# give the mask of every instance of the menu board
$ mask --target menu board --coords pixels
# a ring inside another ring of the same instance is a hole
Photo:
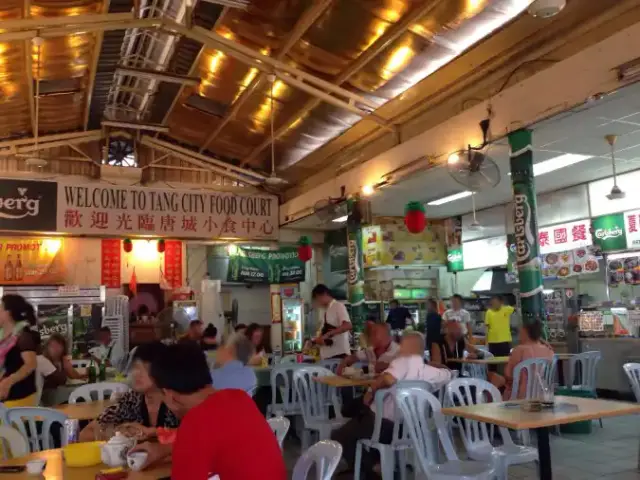
[[[109,288],[121,288],[121,243],[120,239],[103,239],[101,247],[101,284]]]
[[[542,255],[542,274],[544,278],[563,278],[586,273],[595,273],[599,271],[599,264],[596,257],[595,249],[591,247],[586,247],[573,250]]]
[[[640,258],[637,256],[630,256],[623,258],[616,258],[608,261],[607,266],[609,285],[611,287],[616,287],[620,284],[633,285],[640,285]]]

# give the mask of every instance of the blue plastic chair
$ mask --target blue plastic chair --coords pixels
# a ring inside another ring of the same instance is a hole
[[[469,363],[463,365],[462,371],[464,376],[481,379],[483,380],[487,380],[487,364],[482,364]],[[487,350],[477,348],[482,351],[484,355],[483,359],[484,358],[492,358],[495,356]]]
[[[68,416],[54,409],[34,407],[19,407],[9,409],[6,414],[7,424],[15,427],[29,442],[32,453],[55,448],[52,436],[52,428],[55,423],[59,423],[61,427],[61,436],[62,446],[66,445],[68,441],[64,426]],[[38,433],[38,422],[42,423],[40,433]]]
[[[414,387],[398,387],[395,394],[397,404],[403,416],[404,426],[412,443],[420,468],[429,480],[492,480],[495,476],[495,467],[491,462],[461,461],[456,453],[441,410],[441,404],[434,395],[422,388]],[[437,447],[439,443],[442,447],[446,457],[446,462],[438,463],[439,456]],[[433,428],[429,425],[433,421]]]
[[[279,413],[284,416],[300,415],[301,411],[296,390],[293,384],[293,372],[298,369],[302,368],[303,364],[291,363],[281,363],[272,367],[270,373],[270,382],[272,394],[271,404],[267,406],[267,417],[277,416]],[[279,390],[282,402],[277,403],[277,393]]]
[[[276,437],[279,445],[282,450],[283,442],[287,434],[290,427],[290,421],[285,417],[279,416],[277,417],[271,418],[267,421],[272,430]]]
[[[292,475],[292,480],[307,480],[310,471],[315,464],[315,474],[314,478],[317,480],[331,480],[332,477],[340,461],[342,454],[342,446],[337,442],[328,440],[324,440],[317,443],[303,453],[296,463]]]
[[[340,406],[335,389],[314,381],[313,378],[333,375],[330,371],[322,367],[314,366],[302,366],[293,372],[294,385],[302,412],[304,427],[302,434],[302,448],[309,448],[311,432],[316,432],[320,440],[330,439],[331,431],[343,425],[345,421],[340,412]],[[335,418],[329,419],[329,406],[334,406]]]
[[[523,361],[516,365],[513,371],[513,382],[512,387],[511,400],[518,400],[518,393],[520,385],[521,374],[526,372],[526,388],[525,399],[531,399],[539,397],[541,393],[537,377],[537,373],[545,382],[548,378],[549,373],[552,364],[551,360],[544,358],[531,358]]]
[[[340,364],[342,360],[336,359],[328,359],[324,360],[320,360],[319,365],[329,370],[333,373],[335,374],[337,370],[337,368]]]
[[[378,390],[375,395],[375,419],[374,430],[371,438],[358,440],[356,449],[354,475],[354,480],[360,480],[362,453],[363,448],[368,450],[372,448],[377,449],[380,453],[382,480],[393,480],[395,467],[395,456],[397,452],[399,462],[401,479],[406,480],[407,467],[406,450],[413,448],[406,434],[406,430],[402,428],[402,416],[397,407],[392,437],[391,444],[380,443],[380,439],[384,401],[387,396],[395,394],[396,388],[400,387],[410,387],[421,388],[432,392],[433,386],[424,381],[399,381],[394,388]]]
[[[627,363],[623,365],[623,369],[628,378],[633,392],[635,396],[637,402],[640,403],[640,363]]]
[[[569,360],[570,380],[567,385],[570,389],[589,391],[593,398],[597,398],[596,388],[597,380],[597,368],[601,358],[601,351],[590,351],[571,356]],[[602,419],[599,419],[600,426],[603,427]]]

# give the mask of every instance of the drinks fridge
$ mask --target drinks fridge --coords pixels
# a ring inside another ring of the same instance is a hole
[[[282,286],[281,291],[283,346],[283,354],[301,351],[303,346],[304,333],[303,328],[304,302],[300,297],[299,286]]]

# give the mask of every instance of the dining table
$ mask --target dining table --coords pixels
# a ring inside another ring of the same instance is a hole
[[[500,402],[443,408],[441,412],[445,415],[464,418],[516,430],[532,429],[536,432],[539,455],[539,479],[544,480],[552,480],[552,468],[549,436],[550,428],[560,425],[576,422],[602,418],[629,415],[640,413],[640,404],[608,400],[560,396],[555,396],[554,408],[532,411],[524,408],[527,401]]]
[[[71,419],[80,420],[95,420],[104,410],[104,409],[116,403],[116,400],[100,400],[98,401],[86,402],[71,404],[58,405],[54,409],[66,415]]]
[[[325,385],[338,388],[345,387],[370,387],[375,381],[377,377],[365,375],[360,376],[325,375],[327,376],[318,376],[313,378],[314,381]]]
[[[457,358],[447,359],[448,362],[467,364],[496,365],[500,365],[507,364],[509,360],[510,356],[497,356],[499,357],[479,358]]]
[[[2,480],[26,480],[31,479],[52,480],[94,480],[96,475],[102,471],[110,469],[106,464],[100,464],[89,467],[70,467],[65,464],[62,449],[53,449],[30,454],[26,456],[3,461],[0,461],[0,466],[24,465],[29,461],[35,459],[41,459],[46,461],[46,466],[44,471],[40,477],[28,474],[26,471],[19,473],[1,473]],[[171,466],[168,462],[153,468],[138,472],[130,471],[129,470],[127,480],[158,480],[164,477],[168,478],[171,473]]]

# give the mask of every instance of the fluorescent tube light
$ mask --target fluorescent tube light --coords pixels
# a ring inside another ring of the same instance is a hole
[[[590,155],[586,155],[567,153],[533,165],[534,176],[538,176],[585,161],[594,157]]]
[[[345,222],[347,221],[348,217],[347,215],[339,217],[333,219],[332,222],[336,223],[340,223]]]
[[[435,200],[428,202],[427,205],[436,206],[440,205],[460,199],[473,195],[471,191],[464,191],[458,193]]]

